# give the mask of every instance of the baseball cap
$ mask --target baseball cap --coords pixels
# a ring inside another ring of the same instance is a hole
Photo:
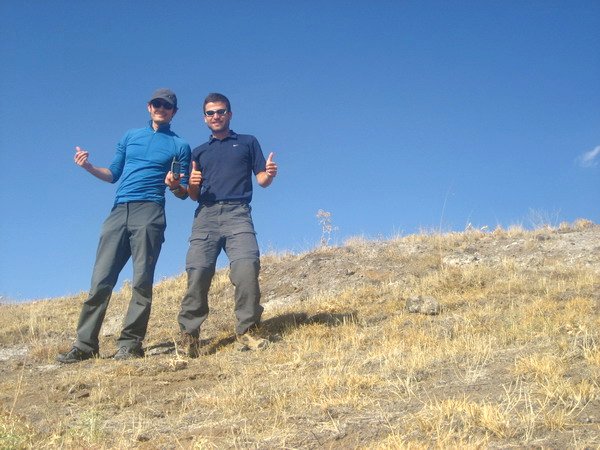
[[[151,101],[155,99],[162,99],[173,105],[176,109],[177,107],[177,98],[175,94],[172,90],[165,88],[160,88],[155,91],[149,101]]]

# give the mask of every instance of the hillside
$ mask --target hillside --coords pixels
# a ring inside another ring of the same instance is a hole
[[[26,304],[0,304],[0,448],[371,448],[493,447],[600,448],[600,226],[581,219],[575,223],[529,231],[518,228],[488,232],[473,229],[460,233],[413,235],[377,241],[354,238],[340,247],[321,247],[300,255],[267,255],[262,258],[261,283],[265,312],[260,333],[272,342],[265,351],[239,351],[234,342],[232,300],[233,292],[226,269],[216,274],[211,292],[211,313],[201,335],[207,354],[194,360],[181,355],[177,346],[176,314],[185,288],[185,275],[157,282],[144,360],[116,361],[111,358],[130,293],[128,285],[113,295],[102,332],[101,358],[64,367],[54,362],[55,355],[70,348],[84,294]],[[436,306],[430,312],[417,308],[420,299]]]

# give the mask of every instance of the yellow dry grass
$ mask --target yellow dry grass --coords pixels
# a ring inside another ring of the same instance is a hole
[[[529,231],[519,228],[444,234],[424,234],[374,242],[359,238],[350,240],[341,248],[321,248],[302,255],[269,255],[263,259],[262,286],[267,298],[261,334],[273,343],[263,352],[238,352],[233,341],[232,289],[225,269],[216,275],[211,292],[211,313],[201,336],[210,351],[199,359],[187,359],[176,349],[176,316],[185,285],[185,275],[158,282],[144,359],[122,362],[109,359],[131,291],[127,285],[112,297],[101,340],[102,358],[64,367],[53,363],[57,353],[70,348],[83,295],[21,305],[0,305],[0,346],[16,354],[0,363],[0,448],[459,448],[504,447],[595,448],[600,446],[600,268],[596,225],[581,220],[575,224]],[[292,271],[334,260],[355,268],[324,273],[326,280],[296,301],[276,302],[280,280],[300,286],[310,275],[295,277]],[[438,316],[411,314],[404,307],[407,298],[417,295],[434,296],[443,306]],[[565,239],[591,239],[588,254],[552,252],[544,244]],[[483,248],[498,249],[484,257]]]

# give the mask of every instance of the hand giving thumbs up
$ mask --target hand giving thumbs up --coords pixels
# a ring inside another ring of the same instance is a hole
[[[266,163],[265,172],[272,178],[276,176],[277,174],[277,168],[278,170],[277,164],[273,161],[274,153],[275,152],[271,152],[268,157]]]

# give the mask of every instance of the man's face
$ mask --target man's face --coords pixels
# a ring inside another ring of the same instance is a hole
[[[204,108],[204,121],[213,133],[218,133],[228,131],[230,122],[232,115],[231,111],[227,110],[226,102],[208,102]]]
[[[158,125],[162,125],[170,123],[177,110],[171,106],[169,103],[161,99],[155,99],[148,103],[148,109],[152,122]],[[167,108],[171,107],[171,109]]]

